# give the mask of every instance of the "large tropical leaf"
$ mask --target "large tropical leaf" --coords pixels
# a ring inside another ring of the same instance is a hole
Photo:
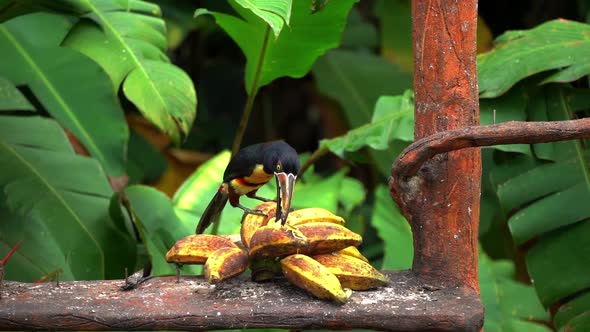
[[[223,151],[203,164],[182,184],[173,197],[173,203],[177,214],[184,223],[190,226],[193,233],[202,214],[222,183],[224,170],[229,162],[231,153],[228,151]],[[239,233],[239,226],[243,210],[232,208],[228,203],[222,214],[218,231],[221,234],[232,234]],[[252,204],[247,204],[247,198],[243,197],[240,202],[249,206]],[[212,230],[211,226],[208,230],[208,233]]]
[[[342,157],[345,151],[355,151],[365,146],[368,146],[374,149],[381,150],[387,149],[391,141],[395,139],[409,142],[413,140],[414,105],[412,92],[408,90],[403,95],[397,96],[383,96],[378,99],[375,108],[371,121],[366,124],[348,131],[345,135],[333,138],[320,140],[320,149],[328,149],[332,152]]]
[[[478,69],[480,96],[488,98],[498,96],[505,92],[517,82],[524,78],[543,71],[558,69],[558,71],[546,78],[544,82],[570,82],[590,73],[590,43],[587,38],[587,34],[590,33],[590,25],[582,23],[560,19],[547,22],[529,30],[511,31],[505,33],[496,39],[496,44],[493,50],[478,57]]]
[[[0,244],[8,247],[21,238],[23,243],[13,260],[8,275],[23,280],[34,280],[57,269],[63,270],[62,279],[97,279],[121,277],[125,267],[132,269],[135,263],[135,243],[124,230],[113,223],[108,214],[109,199],[113,192],[100,166],[95,160],[75,154],[63,130],[55,121],[38,117],[24,117],[2,116],[0,120],[0,194],[2,221],[0,225]]]
[[[65,6],[77,6],[77,15],[90,18],[90,20],[80,20],[72,29],[63,43],[87,55],[100,64],[109,73],[116,92],[121,84],[125,95],[139,110],[144,116],[179,144],[181,137],[188,133],[195,117],[197,100],[193,83],[186,73],[174,65],[170,64],[165,52],[167,47],[165,22],[160,18],[160,8],[156,5],[142,1],[121,2],[98,0],[59,0]]]
[[[34,111],[35,109],[22,93],[15,87],[13,83],[1,76],[0,77],[0,111]]]
[[[497,155],[491,176],[495,184],[500,205],[507,216],[509,229],[516,244],[526,248],[526,264],[534,286],[541,301],[546,308],[561,305],[564,301],[570,303],[578,314],[568,315],[564,308],[559,325],[585,324],[586,330],[590,325],[578,316],[590,311],[589,301],[573,301],[573,297],[585,297],[590,287],[590,271],[587,258],[590,253],[590,211],[587,207],[590,199],[590,174],[587,163],[589,152],[582,142],[576,141],[534,145],[534,157],[529,155],[518,158]],[[568,120],[574,112],[587,107],[587,93],[558,86],[545,86],[536,90],[530,99],[533,109],[529,109],[529,117],[546,120]]]
[[[408,269],[412,267],[413,251],[413,245],[412,232],[410,226],[407,221],[401,214],[393,202],[386,186],[381,185],[376,188],[375,193],[375,203],[373,210],[371,223],[377,229],[379,237],[384,241],[384,248],[383,269]]]
[[[125,189],[125,198],[128,200],[133,219],[134,224],[145,247],[152,264],[152,275],[168,275],[176,273],[174,265],[166,262],[165,255],[168,250],[173,246],[176,241],[186,236],[194,233],[195,225],[182,219],[178,218],[174,208],[170,199],[161,192],[153,188],[141,185],[134,185]],[[187,265],[183,269],[183,273],[198,274],[203,270],[198,266]]]
[[[544,309],[536,295],[533,287],[514,281],[515,268],[512,262],[506,260],[492,261],[480,248],[479,261],[479,282],[482,301],[485,307],[484,329],[488,332],[518,332],[523,331],[546,332],[552,331],[548,327],[540,323],[549,321],[549,313]]]
[[[0,25],[0,48],[2,52],[2,61],[0,61],[0,75],[6,77],[16,85],[27,85],[49,113],[57,119],[59,123],[73,133],[84,145],[95,159],[99,161],[109,175],[123,175],[125,168],[125,152],[128,135],[128,129],[121,109],[108,77],[102,68],[89,58],[73,50],[58,46],[71,26],[71,21],[62,16],[44,13],[36,13],[15,18]]]
[[[292,0],[235,0],[235,3],[249,10],[254,14],[266,22],[273,31],[275,38],[278,38],[283,28],[284,24],[289,24],[292,6]]]
[[[314,64],[313,73],[318,85],[319,90],[324,94],[338,101],[342,108],[352,129],[369,123],[373,115],[375,105],[380,96],[387,95],[394,95],[401,94],[412,85],[411,75],[403,72],[393,65],[381,58],[370,54],[343,50],[332,50],[322,57]],[[391,144],[387,151],[370,151],[382,174],[389,174],[393,159],[408,143],[403,144]]]
[[[246,56],[247,61],[246,66],[245,80],[248,93],[254,93],[261,87],[280,77],[287,76],[298,78],[304,76],[310,69],[316,59],[330,49],[338,46],[348,13],[352,6],[357,0],[347,0],[335,1],[317,14],[311,14],[308,1],[293,1],[289,27],[283,30],[277,39],[270,38],[271,30],[267,23],[251,11],[235,4],[238,0],[233,0],[232,5],[242,18],[216,12],[210,12],[204,9],[198,9],[194,15],[209,14],[213,15],[216,21],[240,47]]]

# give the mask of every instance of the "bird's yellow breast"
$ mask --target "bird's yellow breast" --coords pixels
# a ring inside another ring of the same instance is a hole
[[[251,175],[249,176],[244,177],[244,180],[248,182],[248,183],[257,184],[264,184],[270,180],[272,178],[273,174],[269,174],[264,171],[263,165],[259,164],[257,164],[254,169]]]
[[[230,181],[233,191],[239,195],[244,195],[258,189],[268,182],[272,178],[273,174],[269,174],[264,171],[263,165],[258,164],[260,165],[256,165],[251,175],[241,178],[237,178]]]

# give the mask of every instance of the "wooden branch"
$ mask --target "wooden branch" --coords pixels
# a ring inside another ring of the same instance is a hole
[[[413,271],[420,275],[434,276],[437,282],[458,283],[479,290],[477,275],[479,205],[481,172],[480,151],[475,148],[451,153],[428,163],[428,171],[410,179],[395,177],[390,178],[390,192],[412,227],[414,250]],[[412,0],[412,7],[415,68],[414,75],[415,107],[415,134],[416,140],[442,132],[480,124],[476,63],[477,0]]]
[[[341,329],[362,328],[397,331],[477,331],[483,322],[483,309],[477,295],[471,289],[458,287],[443,288],[422,282],[409,271],[387,272],[392,280],[390,286],[371,291],[355,292],[347,304],[339,305],[315,299],[308,294],[283,280],[264,283],[253,283],[245,276],[234,278],[217,285],[211,285],[201,277],[185,277],[177,284],[174,277],[152,278],[133,291],[120,291],[123,280],[62,282],[59,288],[53,283],[36,284],[15,282],[6,282],[0,306],[0,330],[197,330],[274,327],[296,329],[314,329],[318,328]]]
[[[482,126],[473,126],[442,132],[420,139],[409,146],[401,153],[396,161],[392,170],[392,177],[414,176],[425,162],[438,154],[471,147],[478,147],[505,144],[525,144],[542,143],[585,138],[590,138],[590,118],[576,120],[545,122],[526,122],[512,121],[498,124]]]

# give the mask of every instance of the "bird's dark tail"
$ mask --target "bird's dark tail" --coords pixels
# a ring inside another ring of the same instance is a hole
[[[196,234],[201,234],[214,222],[218,222],[220,215],[228,200],[228,194],[220,191],[218,191],[208,205],[203,214],[197,226],[196,230]]]

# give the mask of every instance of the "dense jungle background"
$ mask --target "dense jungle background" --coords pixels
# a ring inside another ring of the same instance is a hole
[[[19,249],[6,265],[6,279],[26,281],[49,280],[59,271],[61,280],[119,278],[152,262],[154,275],[174,274],[174,267],[164,261],[164,255],[178,238],[191,234],[208,201],[218,189],[243,113],[252,110],[242,145],[282,138],[296,148],[306,169],[295,189],[293,207],[324,207],[346,218],[348,227],[363,235],[362,253],[382,269],[406,269],[412,266],[411,229],[393,204],[386,187],[390,168],[398,153],[413,140],[412,57],[411,12],[409,1],[393,0],[273,1],[273,8],[257,8],[265,1],[212,1],[0,0],[0,258],[22,239]],[[485,331],[590,331],[590,180],[587,141],[572,141],[546,144],[499,146],[483,149],[484,169],[480,227],[480,287],[486,311]],[[531,121],[572,119],[586,116],[590,102],[587,76],[590,72],[590,1],[484,1],[479,1],[478,68],[482,125],[512,120]],[[238,232],[242,211],[227,206],[217,231],[224,235]],[[258,193],[271,198],[275,190],[271,182]],[[185,266],[183,274],[200,273],[197,267]],[[242,203],[252,207],[257,203],[243,197]]]

